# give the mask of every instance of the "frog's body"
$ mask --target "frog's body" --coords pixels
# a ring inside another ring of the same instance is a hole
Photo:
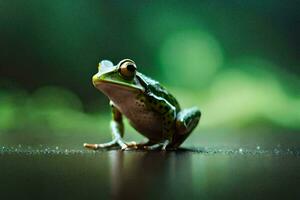
[[[156,137],[161,137],[156,133],[160,133],[162,126],[161,121],[162,117],[157,113],[151,109],[148,108],[147,105],[148,104],[147,97],[142,91],[136,90],[137,91],[131,90],[123,90],[123,88],[118,85],[112,84],[100,86],[99,87],[102,91],[110,97],[111,103],[116,108],[129,119],[129,121],[134,128],[141,133],[147,137],[153,139]]]
[[[160,148],[164,149],[169,148],[177,148],[187,137],[196,126],[200,118],[201,114],[197,108],[186,109],[181,111],[180,107],[176,99],[169,93],[156,81],[136,71],[135,63],[132,60],[124,59],[116,67],[109,61],[102,61],[99,65],[99,72],[93,76],[93,83],[95,87],[103,92],[110,99],[110,103],[112,107],[113,117],[111,125],[113,136],[113,141],[105,144],[85,144],[85,147],[96,149],[103,147],[110,147],[116,145],[120,145],[122,149],[135,148],[155,149]],[[122,117],[122,113],[128,118],[131,125],[139,132],[150,140],[144,144],[134,144],[136,143],[126,144],[122,139],[124,132]]]

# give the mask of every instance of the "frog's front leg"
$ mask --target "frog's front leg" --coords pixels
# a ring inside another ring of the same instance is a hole
[[[122,150],[123,150],[131,148],[135,148],[136,144],[135,142],[127,143],[125,143],[122,139],[122,138],[124,135],[124,126],[122,118],[122,113],[114,106],[112,102],[110,102],[110,103],[112,110],[112,119],[110,125],[112,133],[112,141],[108,142],[109,143],[95,144],[89,144],[85,143],[84,146],[84,147],[95,150],[105,148],[110,148],[116,146],[120,146]]]

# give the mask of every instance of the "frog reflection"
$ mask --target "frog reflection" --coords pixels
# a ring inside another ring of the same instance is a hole
[[[110,161],[111,193],[112,199],[158,199],[169,198],[173,197],[171,192],[177,191],[175,195],[182,195],[182,197],[193,195],[193,188],[191,187],[192,173],[192,165],[191,160],[192,152],[179,150],[180,152],[165,153],[161,152],[149,152],[129,153],[129,154],[118,151],[113,151],[110,156]],[[146,193],[148,197],[144,197]]]

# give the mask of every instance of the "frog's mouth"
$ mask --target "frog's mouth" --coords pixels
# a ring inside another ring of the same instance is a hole
[[[136,79],[136,84],[131,84],[124,82],[118,82],[111,79],[102,80],[95,76],[93,76],[93,81],[92,79],[93,84],[97,89],[102,90],[104,86],[106,89],[109,84],[111,88],[121,88],[129,90],[137,90],[144,91],[144,89]]]

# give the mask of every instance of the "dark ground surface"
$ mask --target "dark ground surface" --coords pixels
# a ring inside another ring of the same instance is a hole
[[[146,152],[138,151],[122,152],[117,150],[96,152],[89,151],[61,149],[60,147],[44,148],[46,147],[35,148],[16,146],[18,147],[1,147],[0,160],[0,199],[129,199],[255,199],[300,199],[300,151],[296,149],[282,149],[278,148],[268,149],[262,149],[258,147],[251,149],[232,149],[224,148],[202,149],[193,148],[180,150],[175,152]]]

